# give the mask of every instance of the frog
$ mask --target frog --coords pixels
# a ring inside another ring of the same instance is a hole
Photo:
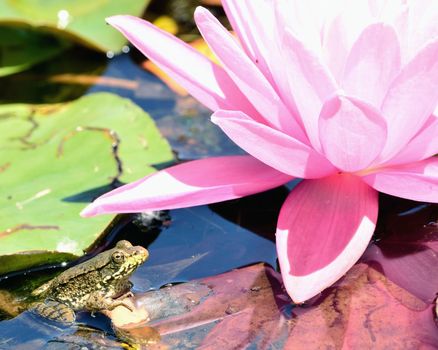
[[[107,310],[112,310],[119,306],[125,307],[132,312],[130,304],[125,302],[126,298],[132,296],[131,289],[133,284],[128,280],[132,274],[149,256],[148,250],[141,246],[134,246],[126,240],[120,240],[113,249],[107,250],[84,262],[66,270],[51,280],[32,291],[31,295],[40,300],[31,305],[30,310],[45,318],[66,324],[75,323],[77,311],[87,311],[92,313]]]

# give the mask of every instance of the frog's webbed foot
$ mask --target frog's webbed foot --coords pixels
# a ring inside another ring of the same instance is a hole
[[[52,300],[45,300],[45,301],[32,304],[30,311],[34,312],[41,316],[51,320],[63,323],[68,324],[75,322],[76,316],[74,310],[62,303]]]
[[[108,310],[110,311],[114,309],[119,306],[122,306],[126,308],[132,312],[134,310],[133,309],[129,304],[124,302],[122,298],[117,299],[113,299],[109,297],[105,297],[103,296],[99,293],[91,293],[87,303],[89,305],[88,309],[93,311],[94,310],[98,311],[103,310]]]
[[[128,303],[123,302],[123,300],[112,300],[112,301],[111,305],[106,309],[110,311],[111,311],[115,309],[116,307],[121,306],[125,307],[126,308],[130,311],[133,312],[134,310],[131,305],[127,304]]]
[[[134,297],[134,295],[130,290],[120,296],[116,298],[118,299],[115,300],[120,300],[122,299]]]

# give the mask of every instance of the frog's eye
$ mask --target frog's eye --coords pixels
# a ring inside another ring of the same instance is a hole
[[[124,262],[125,256],[120,252],[116,252],[112,254],[112,259],[115,263],[119,264]]]

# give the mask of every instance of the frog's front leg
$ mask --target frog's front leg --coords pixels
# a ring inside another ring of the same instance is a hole
[[[132,307],[128,304],[123,301],[123,299],[114,299],[110,297],[104,295],[104,293],[98,292],[92,292],[87,300],[86,309],[90,311],[112,310],[119,306],[122,306],[126,308],[131,311],[133,311]]]
[[[74,310],[66,305],[60,302],[53,300],[48,299],[44,301],[31,304],[30,311],[34,312],[41,316],[51,320],[63,323],[68,324],[75,322],[76,316]]]

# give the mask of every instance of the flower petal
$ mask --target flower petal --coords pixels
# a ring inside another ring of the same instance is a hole
[[[399,152],[406,144],[424,125],[437,106],[438,96],[438,91],[437,87],[438,83],[438,40],[435,40],[420,51],[402,70],[392,83],[382,105],[382,114],[386,119],[388,126],[388,140],[382,155],[382,161],[389,159],[395,154]]]
[[[433,157],[423,161],[389,168],[382,169],[378,172],[367,175],[362,178],[364,181],[377,190],[395,196],[405,198],[417,201],[421,201],[438,203],[438,157]]]
[[[203,104],[212,110],[223,109],[237,109],[245,111],[253,116],[257,115],[253,107],[222,68],[182,41],[142,19],[127,15],[120,15],[107,18],[107,22],[117,29],[135,46],[145,55],[186,89]]]
[[[432,115],[428,121],[422,129],[400,152],[387,163],[392,164],[390,165],[408,163],[422,160],[430,157],[438,153],[438,117]]]
[[[195,12],[195,20],[198,27],[205,40],[221,62],[229,75],[240,89],[247,97],[269,124],[277,129],[285,132],[304,142],[308,141],[302,130],[269,82],[242,49],[230,34],[209,11],[199,6]]]
[[[280,0],[271,1],[275,7],[279,32],[282,33],[287,28],[296,35],[299,39],[307,44],[311,49],[317,53],[321,53],[321,33],[327,20],[331,18],[341,10],[343,0],[336,0],[326,1],[316,0],[302,1]]]
[[[389,85],[400,70],[400,48],[396,32],[393,28],[382,23],[372,24],[365,29],[354,44],[347,59],[342,80],[341,85],[348,95],[357,97],[362,100],[367,102],[379,109],[384,98]]]
[[[407,47],[408,49],[407,58],[411,59],[429,40],[438,36],[438,4],[436,1],[424,0],[417,0],[413,1],[409,1],[409,30],[407,34],[408,43]]]
[[[237,111],[216,111],[212,117],[212,121],[216,124],[240,147],[253,156],[277,170],[293,176],[305,178],[316,178],[329,175],[337,171],[323,156],[308,146],[293,138],[286,134],[260,123],[256,122],[241,112]]]
[[[238,35],[241,44],[246,53],[262,73],[276,91],[284,103],[299,122],[298,114],[295,102],[289,92],[288,84],[288,80],[284,72],[284,65],[285,59],[281,42],[283,28],[279,23],[276,13],[276,7],[279,3],[263,0],[223,0],[222,4],[229,20],[234,30]]]
[[[272,81],[270,72],[267,61],[269,54],[269,50],[272,45],[273,38],[273,25],[271,17],[266,18],[266,14],[270,14],[268,3],[264,0],[222,0],[222,5],[233,28],[240,40],[240,42],[246,53],[259,68],[268,80]],[[265,16],[261,17],[256,15],[265,13]]]
[[[172,209],[211,203],[237,198],[267,190],[281,185],[293,179],[291,176],[281,173],[250,156],[229,156],[227,157],[207,158],[177,165],[153,174],[130,184],[125,185],[102,196],[97,199],[82,211],[81,216],[92,216],[107,213],[130,213],[151,210]]]
[[[336,83],[328,70],[320,60],[318,56],[314,53],[290,31],[286,30],[284,34],[284,50],[287,57],[285,73],[288,77],[289,85],[289,92],[295,101],[297,108],[299,112],[308,137],[314,148],[320,151],[321,149],[318,132],[318,120],[321,109],[325,101],[335,95],[337,88]]]
[[[303,302],[319,293],[332,284],[346,273],[360,257],[365,250],[373,234],[378,212],[378,193],[355,176],[342,174],[316,180],[305,180],[292,190],[281,210],[277,228],[276,240],[278,256],[284,283],[289,294],[296,303]]]
[[[337,167],[347,172],[353,172],[361,170],[369,166],[376,158],[380,153],[385,143],[386,137],[386,125],[384,119],[371,107],[360,101],[354,99],[340,96],[327,101],[322,110],[319,121],[319,135],[324,153],[331,162]]]
[[[345,66],[346,61],[351,48],[365,27],[376,20],[373,18],[369,0],[357,0],[353,1],[345,1],[341,2],[342,6],[332,20],[329,19],[324,28],[322,46],[323,44],[323,52],[325,60],[336,80],[339,81]]]

